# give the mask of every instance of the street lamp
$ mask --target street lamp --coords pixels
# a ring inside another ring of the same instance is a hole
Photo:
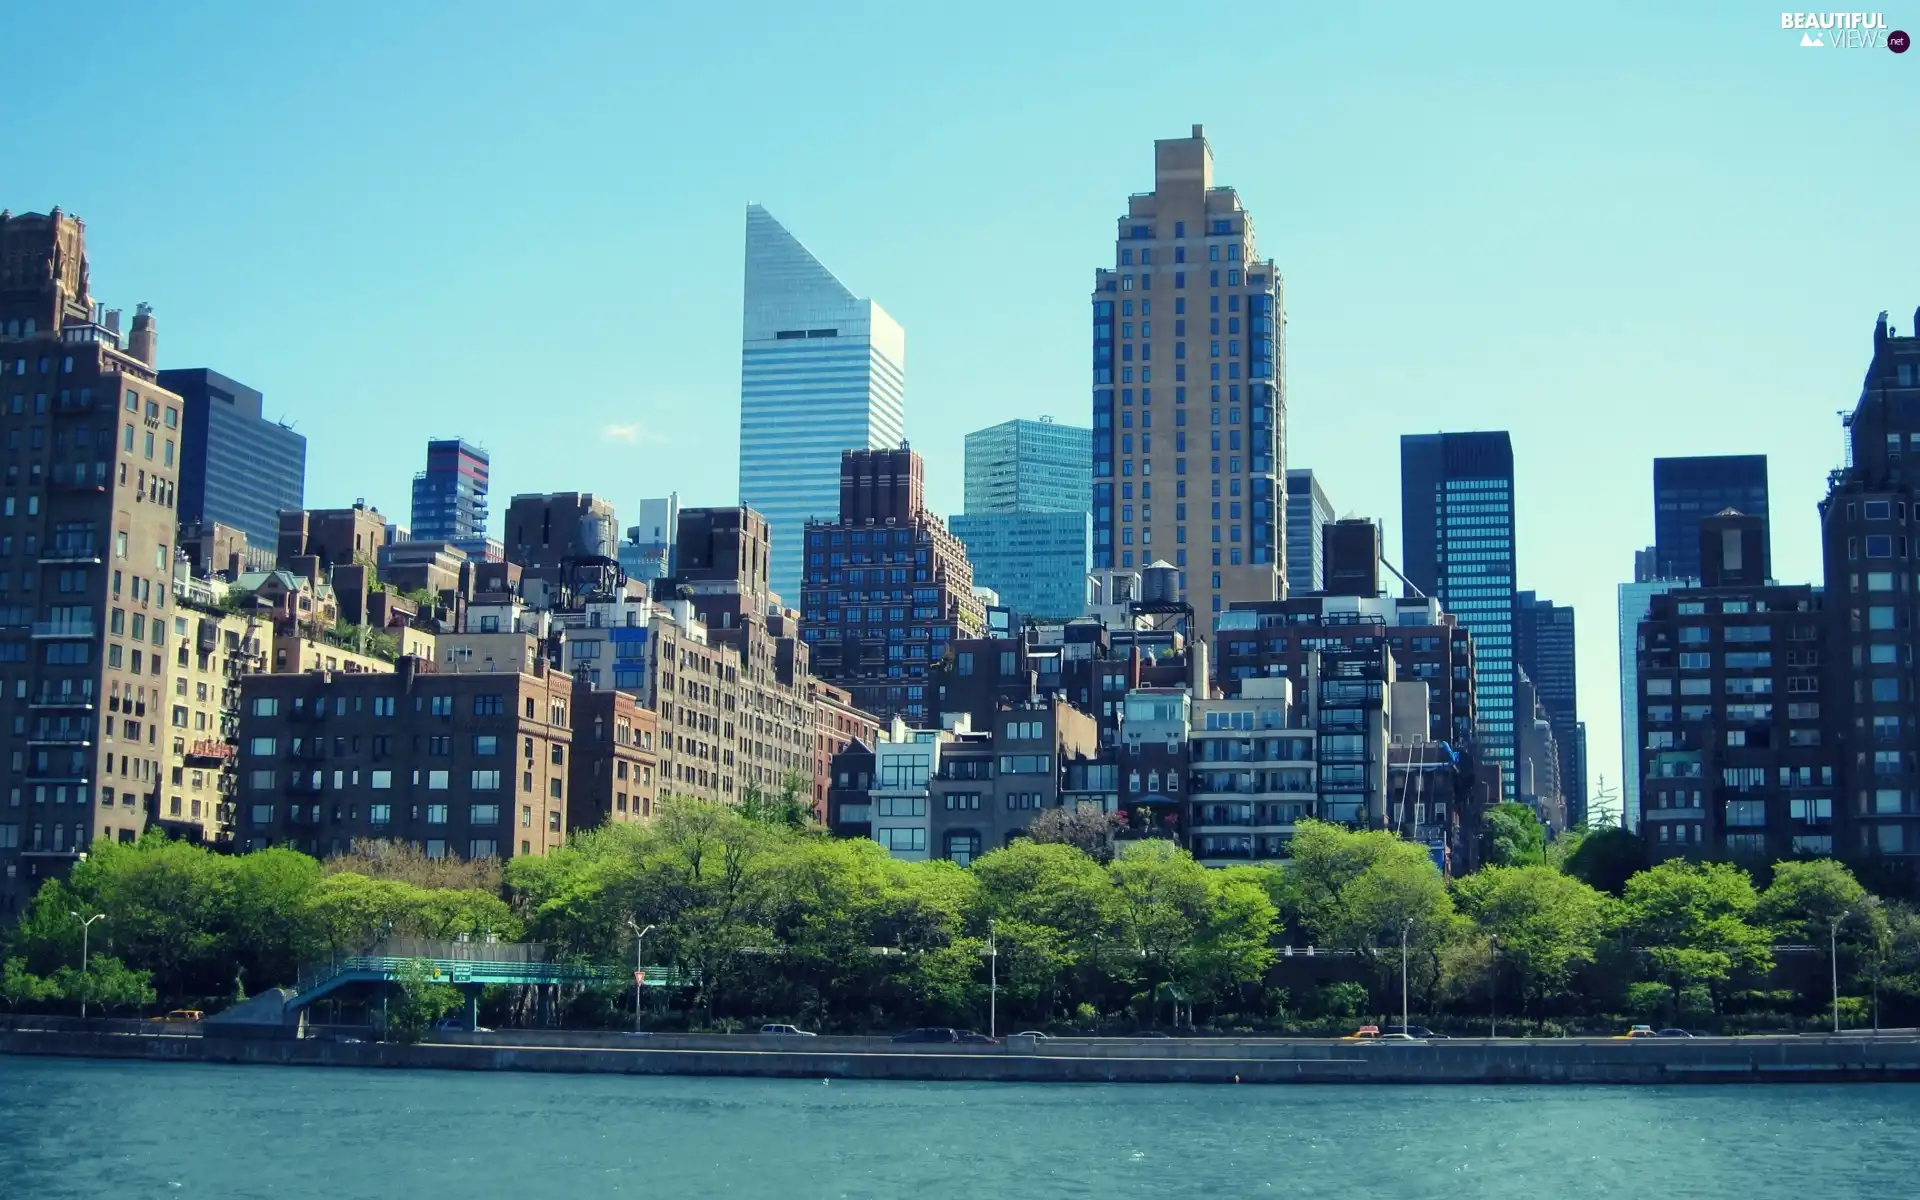
[[[995,922],[990,917],[989,922],[990,992],[990,1024],[989,1037],[997,1037],[997,946],[995,938]]]
[[[625,922],[636,932],[636,962],[634,986],[635,1005],[634,1032],[641,1033],[642,1011],[642,987],[644,976],[643,954],[645,937],[655,930],[655,925],[649,924],[642,929],[634,918],[628,917]]]
[[[1406,919],[1402,926],[1402,1012],[1401,1033],[1410,1036],[1408,998],[1408,940],[1412,919]]]
[[[1833,1031],[1836,1035],[1841,1031],[1838,1004],[1837,939],[1837,929],[1851,913],[1848,909],[1834,919],[1830,926],[1830,961],[1832,984],[1832,1003]]]
[[[105,918],[105,914],[98,914],[82,919],[79,912],[70,910],[70,915],[81,921],[83,928],[83,949],[81,963],[81,1018],[85,1019],[87,1012],[87,998],[90,986],[87,976],[87,968],[90,927],[92,923]]]
[[[1490,958],[1489,981],[1490,1005],[1490,1038],[1497,1038],[1497,972],[1498,960],[1497,956],[1499,939],[1497,935],[1490,935]]]

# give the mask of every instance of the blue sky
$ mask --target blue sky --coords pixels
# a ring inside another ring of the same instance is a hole
[[[908,329],[908,424],[938,508],[958,509],[962,433],[1015,415],[1087,420],[1088,291],[1129,193],[1151,187],[1151,141],[1205,123],[1222,182],[1238,187],[1287,283],[1291,456],[1318,471],[1342,514],[1397,515],[1397,436],[1404,432],[1505,427],[1517,450],[1521,585],[1579,608],[1581,701],[1594,775],[1619,776],[1614,588],[1651,536],[1650,459],[1659,454],[1761,452],[1770,455],[1777,576],[1817,579],[1815,504],[1844,447],[1835,411],[1852,405],[1880,308],[1905,331],[1920,300],[1907,209],[1920,187],[1913,137],[1920,53],[1801,48],[1770,5],[1662,5],[1246,5],[1222,20],[1164,4],[709,5],[425,3],[264,6],[98,2],[85,7],[5,5],[0,41],[14,47],[0,128],[0,204],[21,212],[59,205],[87,219],[96,293],[114,305],[155,304],[164,366],[211,366],[258,387],[309,436],[309,502],[372,501],[402,521],[426,436],[464,434],[493,451],[498,512],[514,491],[593,489],[631,516],[637,498],[677,489],[688,504],[734,501],[743,206],[762,201],[857,291],[881,301]],[[1888,23],[1920,30],[1920,7]]]

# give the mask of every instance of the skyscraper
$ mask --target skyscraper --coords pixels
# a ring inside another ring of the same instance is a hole
[[[1547,710],[1559,757],[1559,788],[1567,807],[1568,822],[1576,825],[1585,819],[1587,794],[1577,702],[1577,675],[1575,665],[1575,609],[1539,598],[1527,590],[1516,595],[1516,658],[1535,685],[1538,702]]]
[[[1618,584],[1617,618],[1619,667],[1621,677],[1620,704],[1622,761],[1620,826],[1630,831],[1639,829],[1643,762],[1643,729],[1639,677],[1640,625],[1648,617],[1653,596],[1688,586],[1691,581],[1638,578],[1633,582]],[[1636,553],[1636,570],[1645,565],[1645,550]]]
[[[1092,296],[1094,567],[1143,568],[1163,558],[1182,568],[1187,596],[1200,613],[1219,613],[1230,602],[1271,600],[1285,593],[1284,288],[1275,263],[1258,258],[1252,220],[1233,188],[1213,185],[1213,155],[1200,125],[1187,137],[1155,141],[1155,190],[1131,196],[1117,227],[1114,263],[1096,271]]]
[[[969,433],[965,438],[965,512],[971,516],[991,513],[1091,511],[1091,429],[1057,424],[1050,417],[1038,420],[1013,420]]]
[[[1286,578],[1289,593],[1319,592],[1326,589],[1325,566],[1322,528],[1334,519],[1333,509],[1313,470],[1289,468],[1286,473]]]
[[[1079,616],[1085,604],[1090,548],[1090,468],[1091,430],[1043,421],[1014,420],[968,434],[965,440],[966,513],[950,518],[950,530],[965,543],[977,585],[995,590],[1001,602],[1025,617],[1060,618]]]
[[[905,332],[875,301],[858,298],[765,209],[755,203],[747,208],[743,329],[739,473],[741,501],[763,515],[771,528],[774,590],[791,606],[801,592],[804,528],[809,519],[832,520],[838,510],[842,450],[898,447],[904,438]]]
[[[220,523],[246,533],[251,557],[257,565],[270,562],[277,537],[279,512],[304,508],[305,437],[288,427],[263,417],[261,393],[209,369],[161,370],[156,378],[160,386],[183,400],[178,521]]]
[[[629,578],[648,582],[672,576],[676,569],[674,550],[679,522],[679,496],[676,491],[664,497],[640,500],[638,524],[628,527],[626,539],[618,548],[618,563]]]
[[[1655,543],[1655,575],[1659,578],[1699,579],[1701,575],[1699,530],[1701,519],[1731,508],[1750,516],[1768,520],[1768,476],[1766,455],[1728,455],[1663,458],[1654,459]]]
[[[0,920],[14,917],[43,880],[63,874],[98,840],[134,841],[159,812],[168,762],[169,663],[192,648],[171,620],[183,401],[157,383],[155,319],[142,305],[123,340],[117,313],[103,314],[91,301],[84,224],[56,208],[49,213],[0,214],[0,354],[7,366],[5,421],[11,434],[29,429],[9,453],[10,484],[0,516],[0,546],[18,557],[0,558],[0,660],[12,681],[0,695],[0,728],[9,729],[0,768]]]
[[[452,542],[465,549],[471,544],[483,550],[487,532],[490,457],[484,449],[458,438],[428,441],[426,469],[413,478],[410,538],[420,541]],[[485,554],[469,550],[470,557],[482,558]]]
[[[1402,571],[1412,586],[1437,599],[1473,634],[1476,651],[1476,690],[1481,756],[1500,767],[1504,800],[1514,796],[1515,707],[1515,602],[1514,463],[1509,435],[1503,431],[1402,436]]]

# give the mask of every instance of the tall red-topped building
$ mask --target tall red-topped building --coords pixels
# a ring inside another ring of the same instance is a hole
[[[917,726],[933,725],[939,716],[926,684],[928,665],[941,659],[954,640],[979,636],[984,626],[984,607],[973,593],[972,570],[963,545],[925,505],[923,459],[906,447],[891,450],[849,450],[842,452],[839,520],[807,523],[802,601],[804,636],[812,650],[814,675],[849,692],[856,707],[885,721],[896,715]]]
[[[6,484],[0,494],[0,680],[0,728],[8,731],[0,755],[0,919],[13,915],[44,877],[61,873],[98,839],[135,840],[154,816],[174,738],[168,720],[167,660],[180,646],[186,622],[175,620],[171,592],[184,404],[157,383],[154,317],[142,304],[123,336],[119,314],[96,306],[91,295],[83,223],[57,209],[45,214],[0,212],[0,416]]]

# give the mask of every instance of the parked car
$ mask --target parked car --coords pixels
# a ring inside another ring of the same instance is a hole
[[[1632,1026],[1624,1035],[1617,1035],[1617,1040],[1645,1038],[1652,1038],[1658,1036],[1655,1031],[1650,1025],[1637,1024]]]
[[[166,1015],[150,1018],[156,1022],[200,1022],[205,1015],[202,1010],[182,1009],[170,1010]]]
[[[490,1028],[477,1026],[469,1031],[462,1020],[448,1018],[436,1021],[432,1027],[434,1032],[450,1033],[464,1033],[468,1032],[485,1034],[494,1032]]]
[[[1028,1030],[1012,1036],[1031,1037],[1040,1040],[1049,1040],[1054,1036],[1042,1031],[1032,1030]]]
[[[791,1036],[797,1036],[812,1037],[817,1035],[790,1024],[775,1024],[771,1023],[762,1025],[759,1030],[760,1035]]]
[[[1386,1028],[1387,1037],[1396,1034],[1405,1034],[1420,1040],[1446,1040],[1447,1036],[1434,1033],[1424,1026],[1414,1025],[1403,1026],[1398,1024],[1393,1024]]]
[[[961,1040],[958,1031],[948,1027],[920,1027],[894,1036],[893,1041],[899,1043],[936,1043],[951,1044]]]
[[[1693,1038],[1695,1034],[1680,1028],[1664,1028],[1657,1031],[1656,1036],[1662,1038]]]
[[[1344,1036],[1343,1040],[1377,1040],[1380,1036],[1380,1028],[1375,1025],[1362,1025],[1354,1033]]]
[[[994,1037],[971,1030],[956,1031],[956,1040],[961,1043],[984,1044],[999,1044],[999,1039]]]

